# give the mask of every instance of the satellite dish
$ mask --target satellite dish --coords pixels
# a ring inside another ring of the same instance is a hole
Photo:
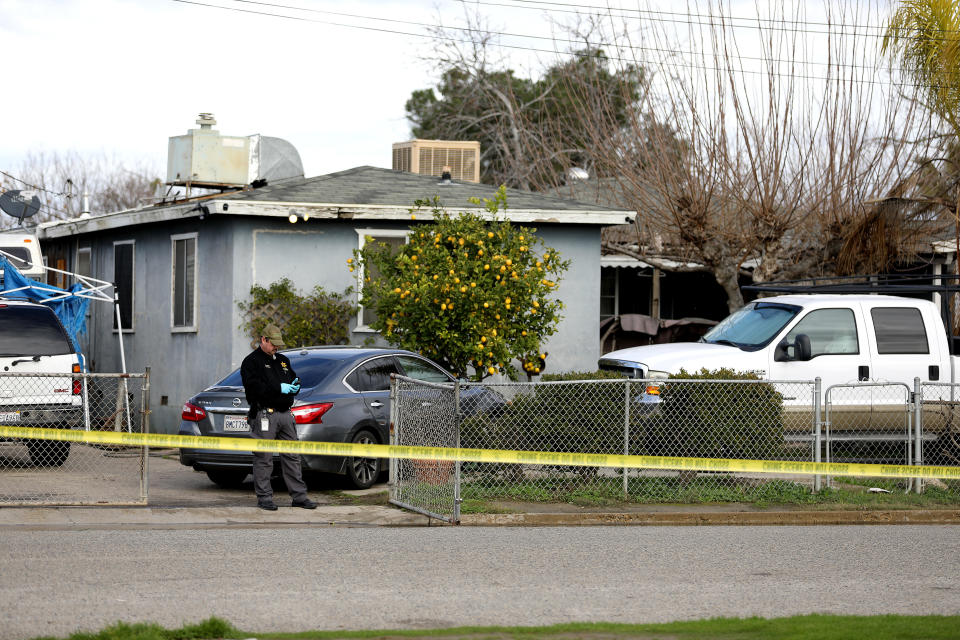
[[[33,216],[38,212],[41,206],[41,202],[36,191],[30,190],[9,190],[0,194],[0,208],[4,212],[18,220],[22,224],[23,219]]]

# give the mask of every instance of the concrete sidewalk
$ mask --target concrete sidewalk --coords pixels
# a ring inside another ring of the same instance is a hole
[[[350,527],[386,526],[390,527],[425,526],[449,526],[425,516],[390,506],[374,505],[344,506],[322,505],[315,510],[282,507],[274,513],[251,507],[0,507],[0,530],[13,528],[21,530],[228,528],[325,526]],[[613,512],[538,512],[495,514],[465,514],[460,521],[463,526],[595,526],[638,525],[643,526],[766,525],[918,524],[960,524],[960,510],[925,510],[803,511],[779,509],[763,510],[731,510],[729,505],[672,506],[665,509],[663,505],[649,511]]]

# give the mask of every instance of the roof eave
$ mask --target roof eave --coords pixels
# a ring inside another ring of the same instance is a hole
[[[78,218],[44,224],[38,231],[38,237],[53,239],[135,225],[177,220],[204,215],[230,215],[287,218],[292,214],[304,219],[329,220],[432,220],[434,216],[429,209],[421,209],[411,213],[410,207],[304,202],[264,201],[241,201],[226,199],[213,199],[198,203],[193,202],[163,207],[150,207],[85,218]],[[600,210],[560,210],[510,209],[503,216],[516,223],[557,224],[584,224],[605,226],[632,222],[636,214],[632,211]],[[502,217],[487,212],[484,208],[457,208],[473,212],[492,219]]]

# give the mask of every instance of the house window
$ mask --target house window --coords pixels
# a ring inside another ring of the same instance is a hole
[[[77,249],[75,267],[74,272],[79,276],[92,276],[92,268],[91,247],[81,247]],[[74,279],[78,282],[79,282],[79,279]]]
[[[363,249],[366,243],[371,242],[388,244],[394,252],[407,243],[409,231],[405,229],[389,230],[363,229],[356,229],[359,236],[359,249]],[[357,331],[371,331],[370,326],[376,319],[376,314],[373,309],[360,306],[359,310]],[[367,276],[375,280],[381,275],[374,265],[368,265],[365,272],[360,273],[361,282],[365,282]]]
[[[615,268],[601,268],[601,275],[600,300],[600,316],[601,320],[618,315],[617,302],[617,296],[619,281],[619,269]]]
[[[171,326],[174,331],[196,331],[195,313],[197,272],[196,267],[196,255],[197,233],[171,236],[172,266],[172,300],[171,305],[172,317]]]
[[[114,242],[114,275],[113,280],[116,291],[119,308],[120,321],[124,331],[133,331],[134,287],[135,244],[132,240]],[[117,331],[117,314],[113,313],[113,329]]]

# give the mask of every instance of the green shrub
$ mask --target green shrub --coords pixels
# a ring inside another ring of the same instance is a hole
[[[619,379],[623,378],[622,374],[616,371],[602,370],[587,372],[570,372],[559,374],[544,374],[541,379],[545,382],[562,381],[591,380]]]
[[[757,459],[776,458],[783,453],[783,418],[782,397],[770,383],[730,383],[734,380],[761,380],[756,374],[725,369],[710,371],[703,369],[695,374],[682,371],[660,385],[660,403],[657,411],[644,421],[643,447],[648,454],[689,457]],[[670,380],[697,380],[703,382],[671,384]]]
[[[245,319],[240,328],[256,342],[266,325],[272,323],[280,327],[286,344],[290,347],[330,344],[345,344],[349,342],[349,323],[356,313],[356,306],[348,300],[353,290],[349,288],[341,294],[327,292],[318,285],[308,295],[301,295],[287,277],[265,287],[254,284],[250,290],[250,301],[237,303]]]

